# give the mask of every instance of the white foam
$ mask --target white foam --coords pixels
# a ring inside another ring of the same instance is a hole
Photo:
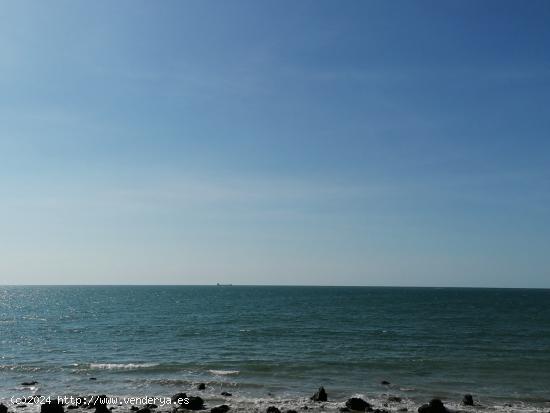
[[[133,369],[153,367],[159,365],[156,363],[129,363],[125,364],[121,363],[91,363],[89,368],[96,369]]]
[[[211,373],[217,375],[236,375],[240,373],[240,371],[236,370],[207,370]]]

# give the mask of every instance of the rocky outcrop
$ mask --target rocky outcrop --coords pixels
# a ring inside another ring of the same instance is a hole
[[[221,395],[225,397],[231,397],[232,395],[231,393],[224,391],[220,393],[222,394]]]
[[[201,398],[197,396],[189,396],[187,397],[188,401],[186,404],[185,401],[182,405],[185,409],[192,410],[202,410],[204,407],[204,400]]]
[[[0,413],[6,413],[8,412],[8,408],[4,404],[0,403]]]
[[[211,412],[212,413],[225,413],[230,410],[230,408],[229,406],[224,404],[225,405],[222,405],[214,407],[210,410]]]
[[[316,393],[311,397],[311,400],[318,402],[325,402],[328,400],[328,396],[324,388],[325,387],[320,387]]]
[[[204,383],[200,383],[197,385],[197,389],[200,390],[205,390],[206,388],[206,384]]]
[[[60,403],[56,400],[52,400],[50,401],[52,402],[48,403],[41,404],[40,412],[43,413],[62,413],[64,412],[64,408],[62,403]]]
[[[179,404],[183,404],[183,400],[187,398],[187,397],[186,393],[185,393],[182,392],[174,394],[171,398],[171,402],[177,404],[179,400]]]
[[[370,404],[368,403],[364,400],[360,398],[355,398],[355,397],[347,400],[345,406],[349,409],[355,411],[366,411],[371,408]]]
[[[279,409],[277,407],[273,406],[269,406],[266,410],[266,413],[281,413]]]
[[[422,406],[418,408],[418,413],[447,413],[448,411],[443,404],[441,400],[437,399],[432,399],[429,403]]]
[[[465,394],[463,397],[462,404],[466,406],[472,406],[474,405],[473,396],[470,394]]]

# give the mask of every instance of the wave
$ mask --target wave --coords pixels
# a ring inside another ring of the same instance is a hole
[[[96,369],[119,370],[130,370],[155,367],[159,365],[158,363],[125,363],[127,364],[121,363],[91,363],[90,366],[91,369]]]
[[[216,375],[237,375],[241,372],[237,370],[208,370],[208,372],[209,372]]]

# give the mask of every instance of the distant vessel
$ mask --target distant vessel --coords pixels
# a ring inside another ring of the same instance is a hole
[[[217,283],[217,286],[232,286],[232,284],[223,284]]]

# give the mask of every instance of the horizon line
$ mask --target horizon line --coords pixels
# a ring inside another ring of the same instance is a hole
[[[550,287],[509,287],[479,286],[470,286],[416,285],[345,285],[319,284],[220,284],[130,284],[96,284],[91,283],[87,284],[0,284],[0,287],[289,287],[334,288],[406,288],[447,289],[489,289],[500,290],[504,289],[509,290],[515,289],[520,290],[550,290]]]

